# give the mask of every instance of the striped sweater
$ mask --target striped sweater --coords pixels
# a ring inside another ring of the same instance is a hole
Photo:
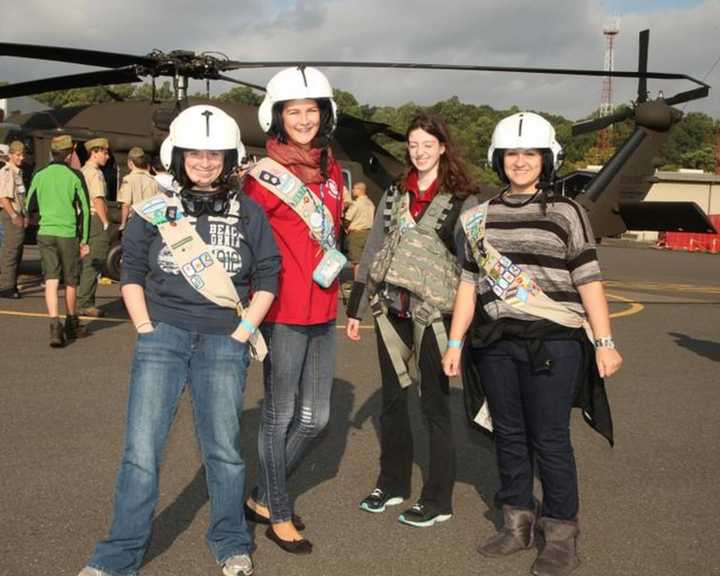
[[[592,231],[584,209],[572,200],[559,196],[547,201],[547,213],[543,214],[539,199],[525,205],[519,205],[529,199],[529,195],[514,195],[507,198],[498,197],[492,200],[488,211],[486,236],[491,245],[532,277],[547,296],[584,316],[586,315],[576,286],[602,280]],[[477,283],[478,303],[492,320],[507,318],[531,321],[538,319],[506,304],[495,296],[489,284],[484,281],[485,272],[479,269],[473,258],[467,241],[462,230],[457,237],[457,252],[463,271],[463,280]]]

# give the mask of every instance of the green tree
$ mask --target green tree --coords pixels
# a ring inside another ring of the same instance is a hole
[[[259,106],[262,101],[263,97],[257,94],[255,90],[247,86],[237,86],[215,97],[220,101],[225,102],[231,102],[255,106]]]

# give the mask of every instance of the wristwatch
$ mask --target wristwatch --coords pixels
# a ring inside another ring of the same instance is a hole
[[[595,348],[609,348],[614,349],[616,348],[615,343],[612,336],[603,336],[605,337],[595,338],[594,343]]]

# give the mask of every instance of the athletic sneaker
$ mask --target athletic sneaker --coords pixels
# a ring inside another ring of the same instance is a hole
[[[229,558],[223,565],[223,576],[249,576],[253,574],[254,570],[253,563],[250,556],[246,553],[241,555],[236,555]]]
[[[418,502],[399,516],[399,522],[416,527],[429,527],[438,522],[443,522],[449,520],[453,514],[440,514],[430,506],[425,505],[422,501]]]
[[[398,505],[405,500],[401,497],[388,495],[382,490],[376,487],[359,505],[360,509],[373,513],[380,513],[384,512],[387,506],[391,506]]]

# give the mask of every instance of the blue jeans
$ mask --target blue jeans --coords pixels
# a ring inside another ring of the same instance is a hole
[[[258,442],[260,470],[258,485],[253,492],[253,500],[269,507],[272,523],[291,521],[292,509],[288,496],[287,479],[301,461],[312,441],[326,426],[330,413],[330,401],[335,365],[336,332],[335,321],[312,325],[265,324],[261,327],[270,351],[264,362],[264,399],[262,419]]]
[[[570,438],[570,415],[578,384],[578,375],[582,360],[582,350],[579,342],[567,340],[545,341],[545,348],[552,360],[549,370],[534,371],[529,361],[528,348],[523,342],[502,340],[495,344],[472,352],[486,394],[495,432],[496,449],[501,486],[496,496],[496,503],[530,509],[534,508],[533,487],[534,458],[536,459],[543,491],[542,516],[563,520],[575,519],[578,511],[578,491],[576,465]]]
[[[155,330],[138,337],[131,371],[124,452],[116,483],[113,519],[108,538],[98,543],[88,565],[114,576],[134,575],[140,566],[149,543],[154,512],[158,497],[158,471],[163,451],[183,388],[187,383],[191,393],[195,429],[205,468],[210,504],[210,516],[206,539],[212,554],[220,565],[232,555],[249,553],[250,539],[242,510],[245,475],[245,466],[240,450],[240,419],[242,411],[248,361],[248,346],[227,336],[194,333],[162,323],[155,323]]]

